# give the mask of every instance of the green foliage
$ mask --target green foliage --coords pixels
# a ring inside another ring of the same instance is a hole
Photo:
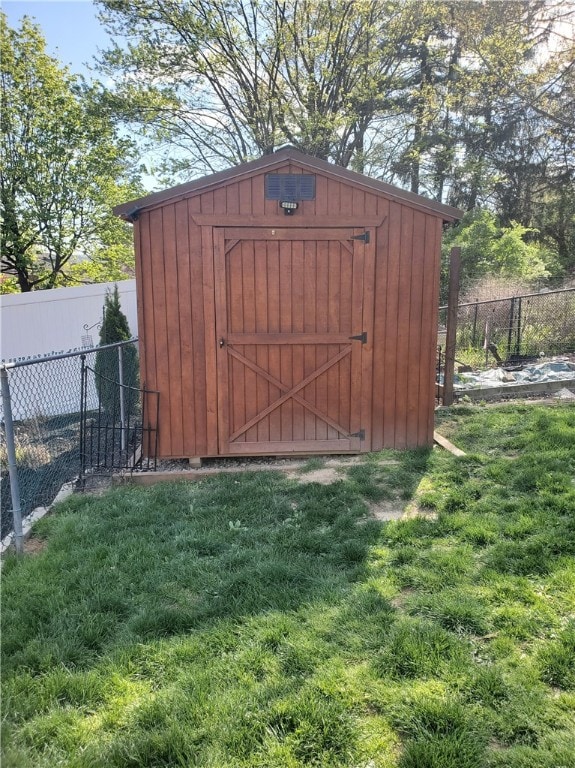
[[[101,408],[112,417],[119,418],[120,400],[120,388],[119,384],[120,368],[120,357],[122,364],[124,404],[126,418],[135,412],[138,406],[139,369],[137,349],[133,344],[123,345],[120,352],[118,348],[99,350],[96,355],[95,370],[96,384]],[[112,291],[108,291],[105,299],[102,326],[100,332],[100,346],[128,340],[132,338],[127,318],[121,310],[119,293],[117,283]]]
[[[45,52],[45,42],[38,27],[25,17],[19,30],[10,29],[3,13],[0,17],[0,45],[2,49],[0,122],[3,138],[0,151],[0,199],[2,218],[2,269],[14,279],[5,287],[11,288],[15,279],[20,291],[26,291],[95,279],[107,279],[131,269],[131,229],[113,215],[111,209],[114,203],[141,191],[133,173],[132,146],[128,140],[119,138],[109,114],[95,104],[95,93]],[[83,263],[69,270],[81,256]]]
[[[527,282],[535,283],[549,276],[555,268],[554,257],[550,251],[530,238],[535,232],[516,222],[506,226],[500,224],[495,214],[485,209],[478,208],[467,212],[459,223],[448,230],[443,239],[442,250],[442,268],[441,297],[444,302],[447,297],[449,255],[452,247],[457,246],[461,247],[461,272],[460,287],[462,291],[470,290],[470,286],[487,276],[505,278],[520,278]]]

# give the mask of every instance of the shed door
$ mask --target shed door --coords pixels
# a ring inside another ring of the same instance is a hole
[[[291,452],[351,451],[360,449],[361,430],[360,415],[361,385],[363,267],[365,250],[369,242],[365,229],[302,229],[227,228],[214,230],[215,260],[219,454],[269,454]]]

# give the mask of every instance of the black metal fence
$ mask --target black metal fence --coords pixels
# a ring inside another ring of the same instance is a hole
[[[575,352],[575,288],[525,295],[495,300],[460,304],[458,308],[456,352],[456,358],[479,366],[482,361],[485,366],[498,362],[514,362]],[[440,307],[440,331],[439,344],[444,348],[442,329],[446,325],[447,307]]]
[[[119,346],[102,351],[94,367],[88,364],[86,356],[82,355],[81,376],[80,463],[79,485],[84,488],[89,476],[107,474],[112,470],[133,469],[142,465],[147,469],[156,468],[157,442],[157,426],[159,413],[159,393],[138,386],[134,355],[135,349]],[[97,409],[91,408],[90,386],[94,383],[98,394]]]
[[[142,398],[138,383],[137,339],[121,343],[33,359],[19,360],[0,364],[0,374],[2,378],[2,399],[0,403],[1,531],[2,538],[12,530],[13,492],[18,491],[20,514],[23,518],[37,507],[49,505],[64,484],[103,469],[109,461],[101,450],[99,458],[91,451],[82,431],[91,425],[92,435],[99,434],[100,415],[105,409],[107,423],[120,415],[109,411],[110,400],[120,401],[119,390],[124,389],[123,401],[130,414],[123,413],[122,434],[133,450],[130,454],[126,450],[121,458],[134,464],[141,458],[136,442],[142,438]],[[99,385],[95,371],[109,379],[105,387]],[[120,458],[114,456],[114,468],[120,465]]]

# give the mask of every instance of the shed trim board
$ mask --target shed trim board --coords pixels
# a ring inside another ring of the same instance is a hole
[[[142,382],[161,393],[157,457],[170,458],[364,452],[388,447],[403,448],[433,443],[434,375],[441,233],[445,221],[462,213],[288,149],[225,172],[117,207],[116,212],[126,218],[137,208],[138,216],[133,218],[136,251]],[[316,172],[314,199],[302,201],[289,215],[281,212],[279,201],[266,199],[264,179],[271,167],[285,173]]]

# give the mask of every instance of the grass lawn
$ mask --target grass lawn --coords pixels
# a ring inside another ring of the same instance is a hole
[[[168,766],[227,768],[334,766],[354,768],[574,768],[575,760],[575,407],[522,406],[456,407],[441,412],[438,429],[469,454],[459,459],[441,450],[372,455],[341,473],[341,480],[328,486],[306,481],[319,462],[307,465],[302,484],[271,472],[225,475],[198,483],[163,484],[150,488],[119,488],[100,497],[74,496],[36,526],[37,552],[5,562],[3,570],[3,767],[133,768]],[[408,506],[408,518],[382,523],[369,516],[367,505]]]

